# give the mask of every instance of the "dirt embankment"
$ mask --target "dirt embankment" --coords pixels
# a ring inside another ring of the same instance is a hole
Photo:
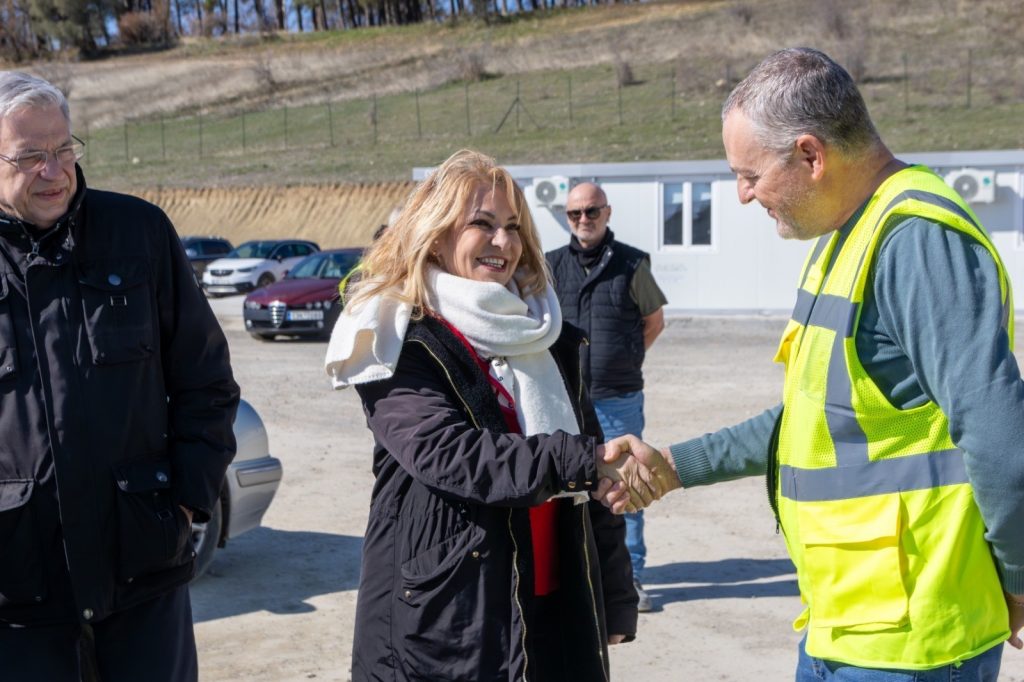
[[[386,220],[393,207],[403,202],[415,184],[409,182],[329,184],[311,186],[172,189],[138,190],[135,194],[161,207],[169,216],[181,235],[215,235],[227,238],[236,244],[250,239],[271,238],[299,238],[313,240],[325,248],[369,245],[373,230]]]

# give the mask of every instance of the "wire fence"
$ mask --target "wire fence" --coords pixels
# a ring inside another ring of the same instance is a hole
[[[494,77],[471,83],[450,84],[436,89],[356,99],[330,100],[303,106],[277,105],[271,98],[261,108],[225,115],[196,115],[125,120],[121,125],[82,131],[89,165],[191,161],[212,157],[283,152],[319,147],[356,148],[431,139],[463,140],[486,135],[510,135],[528,131],[580,129],[595,132],[617,126],[662,127],[698,116],[716,116],[723,96],[757,61],[720,63],[708,58],[693,58],[667,64],[631,66],[621,63],[568,72],[551,71],[516,77]],[[948,108],[977,110],[1024,102],[1024,56],[979,49],[965,49],[960,52],[944,52],[922,63],[901,52],[867,61],[858,51],[845,56],[847,69],[856,77],[875,119],[909,117],[920,111]]]

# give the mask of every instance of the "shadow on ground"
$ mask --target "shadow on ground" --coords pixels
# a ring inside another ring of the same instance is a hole
[[[713,562],[685,562],[645,567],[643,576],[645,587],[657,607],[668,603],[711,599],[795,596],[799,594],[793,564],[787,559],[727,559]],[[794,576],[790,579],[776,580],[781,576]]]
[[[194,622],[199,623],[257,611],[267,611],[280,614],[302,613],[316,610],[308,600],[321,595],[357,589],[362,537],[302,531],[286,531],[260,527],[229,542],[225,548],[219,549],[208,571],[190,586]]]

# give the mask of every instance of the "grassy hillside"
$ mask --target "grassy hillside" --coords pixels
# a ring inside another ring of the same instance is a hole
[[[883,137],[897,151],[1024,148],[1024,54],[1018,38],[1024,28],[1024,6],[1015,0],[870,0],[860,3],[819,0],[682,1],[569,9],[487,24],[419,26],[247,40],[192,42],[166,54],[68,66],[63,78],[70,84],[78,134],[88,139],[87,173],[92,183],[117,188],[407,180],[411,166],[435,164],[459,147],[478,147],[506,163],[609,161],[720,158],[719,106],[729,88],[769,51],[789,45],[814,45],[832,54],[858,78]]]

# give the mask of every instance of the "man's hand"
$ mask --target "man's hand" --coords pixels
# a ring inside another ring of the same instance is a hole
[[[179,505],[180,508],[185,515],[189,524],[191,525],[193,520],[193,511],[181,505]]]
[[[617,479],[612,476],[606,476],[599,465],[599,472],[602,477],[592,495],[615,513],[631,512],[649,505],[650,501],[658,499],[669,491],[682,487],[674,469],[673,460],[667,450],[660,452],[633,435],[626,435],[610,441],[604,445],[603,455],[606,462],[620,462],[629,453],[635,469],[642,478],[646,489],[655,491],[649,500],[645,500],[641,491],[635,490],[628,480]]]
[[[654,500],[660,498],[661,494],[650,471],[631,455],[626,449],[617,447],[613,448],[608,443],[597,447],[597,471],[600,478],[598,489],[591,493],[594,499],[600,499],[602,489],[607,492],[609,484],[614,483],[618,487],[613,489],[622,491],[621,505],[625,511],[632,512],[647,506]]]
[[[1004,593],[1009,613],[1009,622],[1010,636],[1008,643],[1013,647],[1017,649],[1024,649],[1024,642],[1021,638],[1021,631],[1024,626],[1024,595],[1013,595],[1008,593]]]
[[[616,645],[622,643],[626,639],[626,635],[620,634],[612,634],[608,636],[608,645]]]

